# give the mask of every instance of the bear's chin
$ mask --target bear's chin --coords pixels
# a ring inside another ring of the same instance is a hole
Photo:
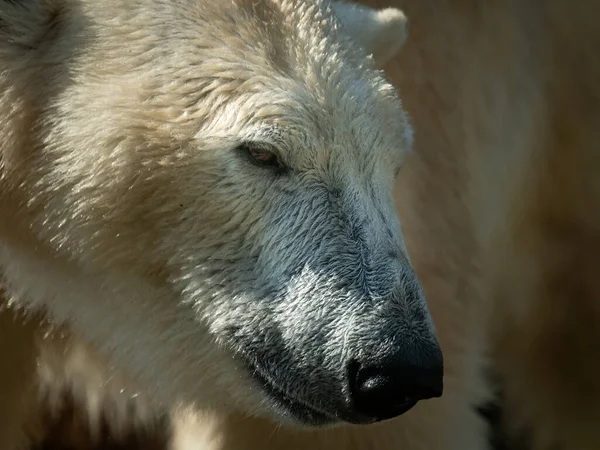
[[[269,419],[287,427],[306,429],[320,429],[335,428],[347,425],[365,425],[381,421],[375,418],[355,417],[339,412],[327,412],[291,395],[285,390],[281,388],[268,376],[252,364],[248,364],[248,369],[252,379],[267,399],[266,406]]]
[[[299,428],[321,428],[334,426],[341,423],[339,419],[334,415],[323,411],[291,396],[285,390],[278,387],[276,383],[267,376],[259,369],[252,364],[248,364],[248,369],[253,381],[258,387],[266,398],[267,413],[270,419],[284,425]]]

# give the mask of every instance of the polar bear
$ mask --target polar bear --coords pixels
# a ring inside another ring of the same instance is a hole
[[[222,414],[213,417],[211,449],[228,450],[317,448],[406,448],[401,437],[393,447],[393,437],[419,429],[414,423],[420,410],[435,404],[440,414],[450,395],[468,390],[462,383],[476,385],[464,365],[483,366],[473,343],[489,346],[490,366],[502,390],[503,427],[509,438],[524,438],[531,450],[563,449],[592,450],[600,447],[600,393],[596,377],[600,353],[600,316],[598,312],[600,257],[600,189],[598,171],[600,164],[600,69],[598,55],[600,32],[597,23],[597,2],[572,2],[553,0],[548,2],[512,1],[362,0],[367,6],[400,6],[412,23],[406,46],[384,67],[388,77],[399,89],[415,130],[414,151],[408,155],[394,188],[411,262],[421,281],[445,356],[445,393],[442,401],[424,402],[397,420],[359,429],[350,427],[306,435],[264,420]],[[414,437],[411,442],[426,448],[438,448],[435,436],[449,436],[431,428],[428,438]],[[457,434],[471,427],[462,418],[454,423]],[[192,418],[181,426],[182,434],[194,429]],[[431,424],[432,411],[425,412],[422,421]],[[464,331],[480,323],[482,330]]]
[[[471,427],[468,399],[451,381],[444,386],[444,364],[436,330],[404,244],[392,195],[392,186],[412,141],[411,128],[393,87],[377,71],[372,57],[389,58],[403,42],[405,21],[399,10],[378,11],[318,1],[276,0],[263,2],[190,0],[4,0],[0,4],[0,270],[4,310],[0,332],[2,359],[0,437],[6,449],[18,448],[20,422],[32,406],[27,395],[36,359],[37,326],[32,314],[44,314],[53,326],[66,326],[144,391],[157,408],[186,403],[205,411],[257,416],[274,423],[301,428],[334,427],[342,423],[371,424],[400,416],[401,431],[382,439],[379,448],[479,448],[478,426]],[[26,325],[14,318],[15,311],[30,316]],[[470,431],[455,434],[456,423]],[[380,433],[375,424],[368,434]]]

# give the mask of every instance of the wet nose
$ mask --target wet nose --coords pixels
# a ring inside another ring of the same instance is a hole
[[[385,358],[378,362],[362,363],[356,359],[350,362],[348,372],[349,376],[351,401],[353,413],[365,419],[361,421],[374,422],[388,419],[401,415],[416,405],[418,401],[442,396],[443,387],[443,363],[442,352],[437,344],[415,353],[413,358],[408,358],[401,353],[391,358]]]

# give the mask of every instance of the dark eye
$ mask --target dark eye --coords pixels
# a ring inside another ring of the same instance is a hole
[[[284,167],[280,159],[277,154],[270,150],[258,145],[249,144],[245,144],[239,147],[240,151],[241,151],[247,155],[251,162],[257,165],[271,167],[279,169],[283,169]]]

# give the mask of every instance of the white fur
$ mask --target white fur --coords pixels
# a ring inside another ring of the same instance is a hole
[[[255,382],[252,370],[261,370],[289,395],[321,412],[338,411],[348,403],[347,363],[353,358],[387,358],[399,351],[418,352],[424,346],[438,347],[436,335],[421,288],[408,259],[392,197],[393,178],[412,142],[411,127],[392,86],[376,71],[365,50],[384,63],[405,40],[405,19],[399,11],[335,6],[339,21],[323,1],[277,0],[262,3],[177,0],[38,0],[26,5],[0,3],[0,199],[0,273],[6,302],[32,312],[43,311],[55,325],[65,325],[141,388],[158,409],[183,404],[222,417],[250,415],[291,428],[310,424],[295,417]],[[446,398],[423,405],[397,423],[408,426],[401,434],[379,437],[384,444],[419,447],[432,426],[440,433],[431,449],[446,445],[445,437],[454,435],[454,420],[469,414],[469,399],[461,397],[454,378]],[[273,149],[289,168],[283,174],[251,164],[240,143]],[[472,447],[481,440],[477,425],[453,445]],[[375,443],[376,426],[359,438],[355,427],[346,438]]]
[[[346,29],[356,41],[364,48],[367,53],[372,54],[378,66],[383,66],[397,54],[406,41],[408,30],[408,21],[403,12],[396,8],[386,8],[377,10],[362,6],[355,3],[335,2],[332,5],[336,14],[342,21]]]

